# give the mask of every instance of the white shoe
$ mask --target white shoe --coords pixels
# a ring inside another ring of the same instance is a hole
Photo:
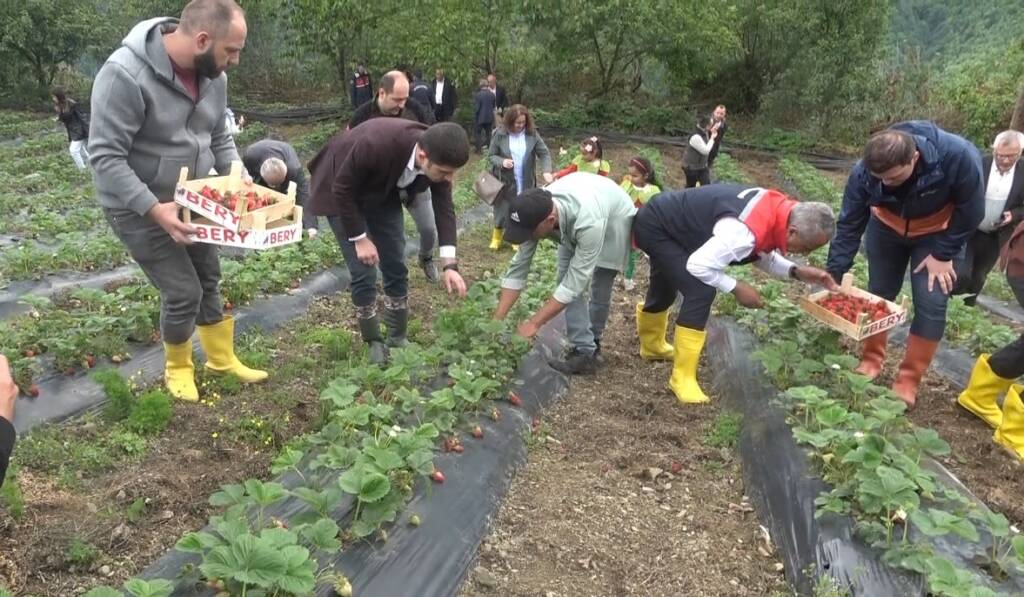
[[[627,291],[634,291],[636,286],[634,280],[630,279],[624,279],[623,284],[623,288]]]

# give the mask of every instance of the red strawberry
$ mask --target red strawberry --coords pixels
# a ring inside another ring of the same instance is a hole
[[[508,401],[515,406],[520,407],[522,406],[522,401],[518,395],[518,394],[514,392],[510,392],[508,396]]]
[[[223,305],[223,309],[229,311],[233,309],[233,305],[230,301],[226,301]]]
[[[90,354],[86,356],[85,362],[86,362],[88,368],[92,368],[95,367],[96,362],[96,358],[95,356]]]
[[[437,483],[444,483],[445,479],[443,472],[436,468],[430,475],[431,480]]]
[[[40,392],[38,387],[36,384],[32,384],[29,388],[27,394],[32,397],[34,398],[39,396]]]
[[[31,358],[35,356],[35,352],[31,349],[26,349],[24,352],[24,356],[27,358]]]
[[[473,437],[477,439],[482,439],[484,434],[480,426],[478,425],[479,426],[475,426],[472,432]]]
[[[673,461],[670,466],[670,471],[674,474],[678,475],[682,471],[683,467],[681,463],[677,461]]]

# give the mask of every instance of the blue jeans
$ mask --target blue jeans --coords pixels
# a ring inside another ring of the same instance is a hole
[[[402,205],[399,201],[389,203],[364,212],[368,237],[372,240],[377,249],[384,293],[387,297],[402,298],[408,296],[408,270],[404,260],[405,240]],[[339,216],[330,216],[328,222],[339,244],[351,276],[351,288],[353,304],[358,308],[372,306],[376,301],[376,267],[366,265],[358,260],[354,242],[349,241]]]
[[[909,264],[911,272],[927,257],[936,249],[936,234],[913,238],[905,238],[872,217],[867,225],[865,244],[869,268],[869,292],[892,301],[901,290]],[[943,337],[946,319],[948,297],[935,282],[932,292],[928,290],[928,275],[926,269],[915,274],[911,273],[911,283],[914,314],[910,332],[927,340],[938,341]],[[962,271],[964,254],[962,249],[953,264],[956,271]]]
[[[565,307],[565,316],[568,341],[577,351],[584,354],[593,354],[601,340],[608,318],[614,281],[619,272],[616,270],[596,267],[589,288],[589,297],[586,291]],[[560,283],[568,270],[573,251],[564,244],[559,244],[557,258],[557,282]]]

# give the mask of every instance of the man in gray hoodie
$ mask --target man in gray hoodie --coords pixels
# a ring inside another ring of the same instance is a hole
[[[235,356],[233,347],[234,327],[231,317],[224,317],[219,289],[220,269],[216,245],[191,243],[193,228],[180,221],[173,194],[181,167],[187,166],[192,176],[206,176],[212,167],[225,174],[238,156],[233,140],[225,129],[226,69],[237,64],[246,39],[247,29],[243,10],[232,0],[193,0],[184,7],[180,19],[155,18],[136,25],[102,67],[95,80],[91,100],[93,107],[89,147],[95,189],[107,221],[161,295],[161,329],[165,350],[165,382],[171,395],[188,401],[198,401],[192,358],[192,335],[198,325],[200,341],[207,358],[206,369],[235,375],[244,382],[263,381],[268,373],[247,368]]]

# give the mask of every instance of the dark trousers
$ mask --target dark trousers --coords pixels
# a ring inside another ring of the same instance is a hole
[[[686,188],[692,188],[698,185],[705,186],[711,184],[710,175],[710,170],[707,168],[696,170],[684,169],[684,173],[686,180]]]
[[[937,246],[935,234],[914,238],[905,238],[873,217],[869,220],[865,237],[865,244],[869,267],[869,291],[888,300],[893,300],[901,290],[909,266],[912,271],[927,257],[933,253]],[[911,274],[911,284],[914,314],[910,332],[927,340],[939,341],[944,333],[948,297],[935,282],[932,292],[928,290],[928,275],[926,270]],[[963,251],[954,260],[954,270],[962,270]]]
[[[967,243],[965,251],[965,256],[961,271],[957,271],[958,278],[954,294],[978,295],[982,290],[988,276],[998,260],[1001,247],[1000,242],[1000,236],[998,232],[992,233],[976,230]],[[974,304],[974,297],[967,297],[965,303]]]
[[[387,297],[402,298],[408,296],[408,270],[404,259],[405,243],[402,206],[398,201],[389,203],[364,212],[368,236],[377,248],[384,293]],[[328,222],[339,244],[351,276],[351,288],[353,304],[358,308],[375,305],[377,293],[376,289],[377,267],[365,265],[358,260],[355,245],[344,231],[340,217],[333,216],[328,218]]]
[[[652,210],[641,209],[634,219],[634,236],[638,248],[648,254],[650,261],[650,280],[643,311],[650,313],[660,313],[670,308],[675,301],[677,293],[682,294],[683,300],[676,319],[677,325],[696,330],[703,330],[706,325],[717,290],[695,278],[685,267],[691,252],[667,233]]]
[[[435,110],[435,119],[438,123],[447,121],[450,117],[445,111],[443,107],[439,106]]]
[[[475,145],[476,152],[480,153],[482,147],[489,145],[493,128],[493,122],[488,122],[484,123],[476,123],[474,127]]]
[[[191,339],[195,326],[219,323],[223,318],[219,286],[221,274],[217,245],[206,244],[179,245],[155,222],[130,210],[104,208],[104,215],[115,233],[161,296],[160,326],[163,340],[170,344],[181,344]]]
[[[1024,374],[1024,333],[1019,338],[990,356],[989,365],[993,372],[1005,379],[1016,379]],[[1024,278],[1012,278],[1008,276],[1009,284],[1021,306],[1024,307]]]

